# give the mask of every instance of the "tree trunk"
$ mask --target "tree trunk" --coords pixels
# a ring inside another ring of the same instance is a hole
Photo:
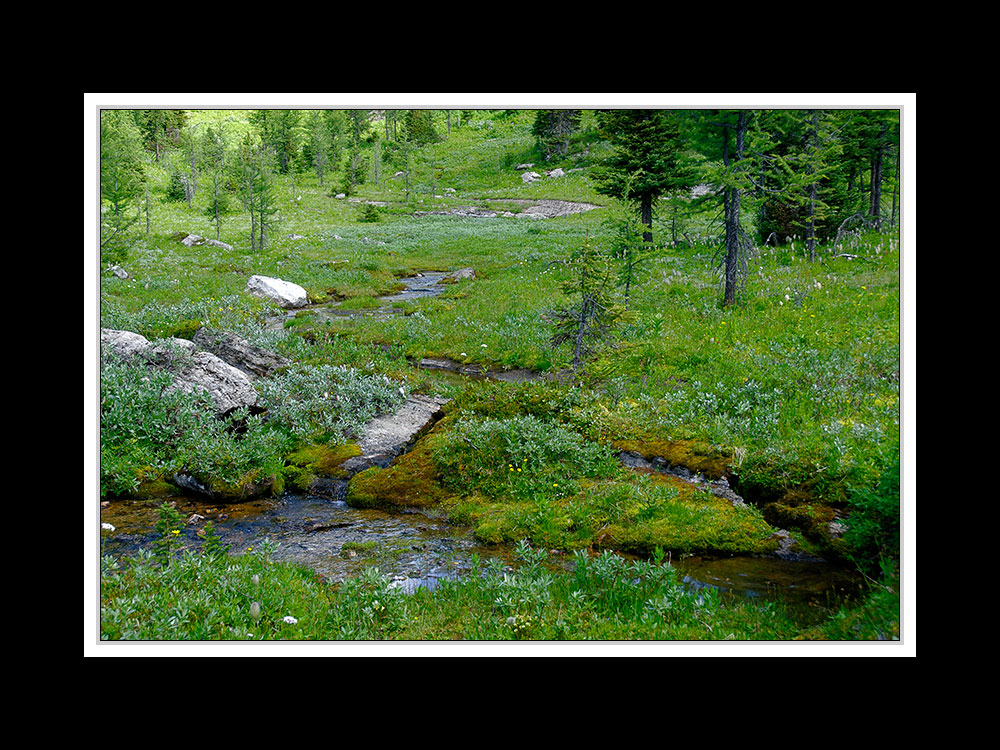
[[[890,220],[893,227],[897,226],[897,205],[899,193],[900,167],[900,154],[897,148],[896,157],[895,180],[892,193],[892,206],[890,216]]]
[[[649,194],[645,194],[641,196],[640,204],[641,218],[641,223],[649,229],[643,232],[643,242],[653,242],[652,227],[652,204],[653,196]]]
[[[809,213],[807,246],[811,263],[815,261],[815,252],[816,234],[815,222],[816,204],[818,196],[818,185],[814,178],[809,187]],[[813,152],[812,156],[815,160],[818,149],[818,110],[813,110],[811,119],[812,131],[810,135]],[[815,171],[811,162],[808,167],[808,172],[813,175]]]
[[[724,306],[735,304],[739,257],[739,225],[742,191],[737,185],[727,190],[725,198],[725,237],[726,249]],[[736,129],[736,148],[735,159],[737,163],[743,159],[744,141],[746,129],[746,112],[740,109]],[[728,169],[730,163],[728,148],[728,131],[724,143],[723,160]]]
[[[886,128],[883,123],[878,143],[872,154],[870,189],[870,208],[869,213],[873,224],[877,230],[881,230],[880,219],[881,190],[883,158]]]

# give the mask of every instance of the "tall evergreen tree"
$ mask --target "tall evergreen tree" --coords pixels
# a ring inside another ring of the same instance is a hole
[[[688,167],[683,155],[679,116],[676,110],[603,110],[596,112],[600,133],[612,144],[613,149],[605,164],[595,170],[596,189],[602,194],[621,199],[627,198],[626,190],[638,203],[641,221],[647,228],[643,235],[645,241],[652,242],[653,208],[660,196],[671,191],[692,187],[694,174]]]
[[[154,153],[156,163],[160,163],[164,153],[177,145],[184,125],[185,118],[183,110],[157,109],[151,110],[134,110],[133,113],[137,124],[142,132],[146,149]]]
[[[320,185],[322,188],[325,173],[332,168],[333,162],[331,155],[333,144],[330,128],[323,111],[315,110],[309,114],[307,120],[308,138],[303,147],[303,153],[315,171]]]
[[[570,109],[559,110],[537,110],[531,131],[545,160],[549,162],[553,159],[566,156],[569,152],[570,140],[573,133],[579,126],[582,111]]]
[[[276,159],[271,148],[262,142],[249,132],[239,146],[232,168],[232,173],[238,198],[249,215],[251,250],[264,250],[267,234],[277,223],[277,204],[275,183]]]
[[[704,176],[709,183],[714,185],[722,199],[724,230],[723,275],[724,283],[723,304],[727,306],[735,303],[737,290],[746,275],[747,260],[753,244],[741,224],[744,194],[751,187],[755,167],[753,159],[748,158],[747,142],[751,113],[746,110],[701,110],[693,113],[690,121],[691,143],[709,160]]]
[[[288,174],[294,167],[295,159],[300,149],[302,132],[300,125],[301,110],[280,109],[278,110],[256,110],[250,114],[250,120],[259,130],[262,141],[276,156],[278,170],[282,174]]]
[[[899,129],[899,111],[892,109],[878,110],[843,110],[846,122],[843,128],[844,158],[848,173],[849,184],[855,195],[855,209],[865,214],[869,223],[878,227],[881,221],[882,189],[887,177],[893,175],[890,169],[887,176],[885,167],[894,152],[898,149]]]
[[[203,135],[201,147],[204,165],[212,184],[212,197],[209,209],[216,227],[216,239],[221,239],[221,225],[226,206],[224,185],[227,162],[227,150],[225,140],[221,132],[210,126]]]
[[[830,181],[838,166],[841,145],[834,132],[834,122],[829,112],[814,109],[789,111],[790,131],[796,134],[796,144],[773,158],[780,171],[777,189],[781,199],[791,210],[789,226],[805,237],[807,250],[811,261],[816,260],[816,244],[821,235],[826,234],[829,222],[834,210],[828,199],[831,194]]]
[[[142,135],[131,113],[126,110],[103,110],[100,114],[100,168],[101,232],[100,245],[103,250],[114,243],[122,243],[127,232],[140,218],[140,198],[144,192],[145,178],[142,151]]]
[[[420,146],[436,142],[440,140],[434,126],[433,110],[407,110],[404,116],[404,124],[406,132],[406,139],[413,145]]]

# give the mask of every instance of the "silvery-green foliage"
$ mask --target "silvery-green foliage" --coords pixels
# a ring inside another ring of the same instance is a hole
[[[179,467],[180,458],[191,435],[210,429],[209,423],[214,419],[210,398],[204,393],[188,393],[170,389],[173,379],[168,371],[122,360],[110,352],[102,356],[100,385],[101,467],[102,492],[121,493],[135,490],[144,478],[153,477]]]
[[[383,375],[367,375],[349,367],[326,365],[309,366],[297,365],[273,377],[259,382],[260,405],[267,408],[267,422],[280,426],[298,438],[341,440],[360,433],[364,426],[375,416],[394,410],[406,397],[406,388]]]

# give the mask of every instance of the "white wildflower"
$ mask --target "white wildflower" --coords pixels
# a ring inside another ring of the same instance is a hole
[[[110,523],[102,522],[101,527],[104,530],[110,531],[114,531],[115,527],[111,524]]]
[[[297,624],[298,620],[294,617],[289,615],[284,617],[283,620],[284,623],[292,625]]]

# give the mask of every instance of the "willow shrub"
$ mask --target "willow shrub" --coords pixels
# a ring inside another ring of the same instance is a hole
[[[619,476],[622,469],[611,449],[588,441],[571,429],[530,416],[516,416],[504,419],[482,418],[458,423],[435,448],[434,460],[443,482],[448,489],[461,494],[479,493],[492,498],[504,497],[521,500],[568,496],[578,490],[577,480],[588,478],[595,479]]]

